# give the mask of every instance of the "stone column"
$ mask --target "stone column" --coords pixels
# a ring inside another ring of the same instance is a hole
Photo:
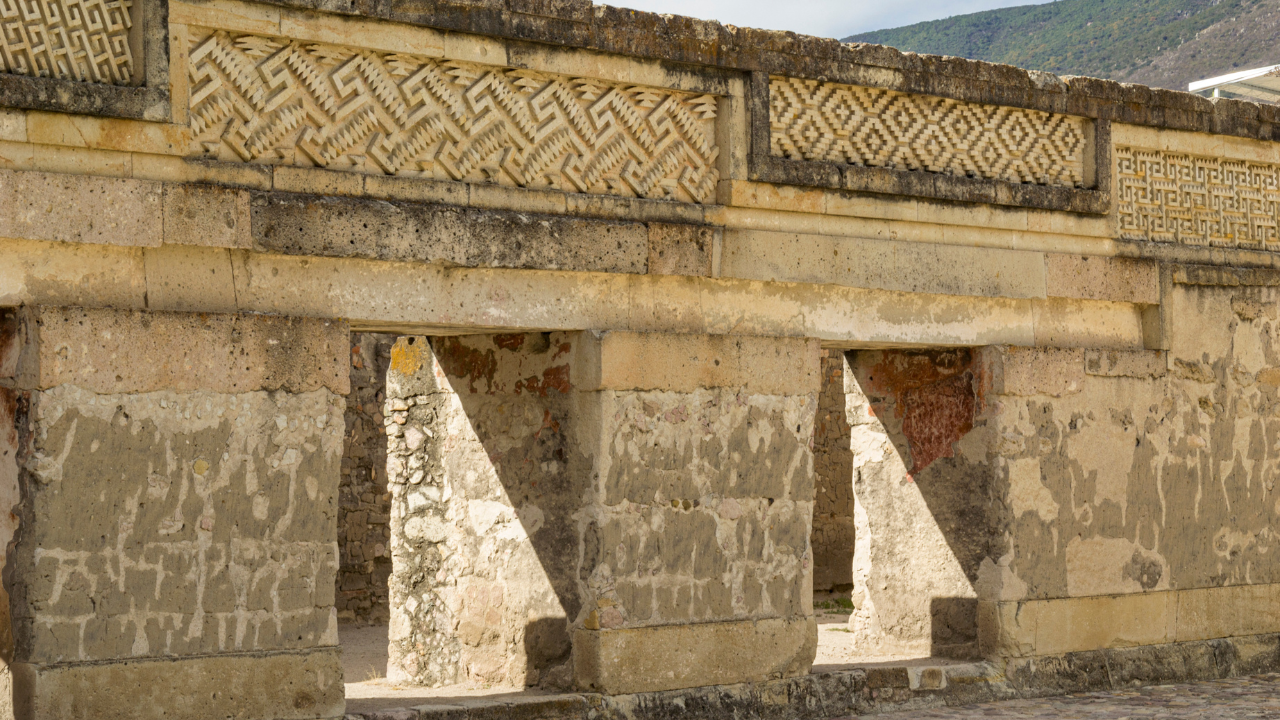
[[[39,307],[17,313],[17,361],[1,364],[17,418],[19,524],[3,574],[13,616],[15,705],[18,718],[144,717],[335,718],[344,713],[334,606],[336,509],[349,349],[347,328],[341,323],[261,316],[189,314]]]
[[[393,489],[392,659],[400,678],[438,684],[469,678],[513,684],[534,683],[619,693],[742,682],[807,673],[817,638],[812,616],[812,554],[809,545],[814,486],[811,442],[819,381],[819,350],[816,342],[796,339],[581,333],[554,333],[437,339],[403,338],[394,349],[388,381],[389,471]]]
[[[983,413],[983,368],[979,352],[964,349],[935,351],[864,351],[847,354],[845,393],[854,469],[855,533],[851,630],[855,657],[860,660],[934,656],[972,657],[978,653],[978,578],[1003,553],[1005,515],[1003,494],[992,473],[992,429]]]

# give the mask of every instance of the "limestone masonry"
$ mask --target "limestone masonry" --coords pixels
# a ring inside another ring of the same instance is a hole
[[[1124,85],[559,0],[0,2],[0,660],[0,717],[338,719],[349,711],[340,626],[387,626],[387,682],[457,694],[479,688],[560,694],[400,710],[366,717],[832,717],[888,709],[1234,675],[1280,669],[1280,593],[1277,419],[1280,415],[1280,108]],[[823,655],[838,630],[843,657]]]

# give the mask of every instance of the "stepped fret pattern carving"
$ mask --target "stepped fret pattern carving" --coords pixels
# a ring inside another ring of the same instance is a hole
[[[132,79],[133,61],[128,39],[132,21],[130,13],[134,0],[0,0],[0,72],[14,74],[108,84],[128,84]]]
[[[300,165],[461,181],[493,182],[516,186],[698,202],[711,201],[718,178],[714,137],[715,98],[543,73],[217,31],[193,37],[190,54],[191,114],[197,153],[229,160]]]
[[[1208,246],[1280,249],[1277,227],[1280,222],[1280,166],[1213,157],[1205,157],[1117,146],[1117,201],[1120,236],[1124,239]]]
[[[776,157],[918,171],[1055,186],[1078,187],[1084,185],[1086,138],[1084,119],[1017,108],[979,104],[879,89],[792,78],[772,77],[770,84],[771,153]]]

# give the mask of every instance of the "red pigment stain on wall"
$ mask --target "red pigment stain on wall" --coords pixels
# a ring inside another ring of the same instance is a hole
[[[968,350],[943,351],[885,351],[881,362],[872,367],[869,380],[870,390],[880,395],[893,397],[895,415],[902,419],[902,432],[908,443],[912,459],[911,476],[921,472],[937,459],[954,456],[954,444],[972,429],[980,399],[975,389],[975,371],[972,353]],[[885,408],[873,408],[880,414]]]
[[[482,351],[469,346],[455,337],[446,337],[439,342],[436,353],[440,365],[449,376],[467,379],[470,393],[476,393],[476,382],[482,380],[486,382],[486,390],[492,394],[494,379],[498,366],[493,350]]]
[[[523,345],[525,341],[525,334],[501,334],[493,336],[493,342],[499,348],[512,351],[520,349]]]
[[[561,365],[549,368],[543,372],[542,377],[534,376],[518,381],[514,389],[517,394],[525,391],[537,394],[542,397],[546,397],[549,390],[555,390],[561,393],[567,393],[571,390],[570,379],[570,369],[568,365]]]

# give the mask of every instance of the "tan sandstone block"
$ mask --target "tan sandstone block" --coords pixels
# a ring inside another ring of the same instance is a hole
[[[250,33],[261,33],[276,36],[280,34],[280,10],[274,6],[248,3],[235,0],[207,0],[199,3],[173,2],[169,9],[169,19],[171,23]]]
[[[509,66],[506,43],[500,40],[483,36],[452,32],[445,35],[443,56],[450,59],[490,65]]]
[[[506,49],[508,62],[511,66],[576,77],[597,78],[618,83],[675,89],[686,92],[725,95],[729,90],[727,82],[711,74],[690,73],[672,69],[670,65],[657,61],[606,53],[579,50],[540,44],[514,44]]]
[[[5,210],[0,216],[0,237],[133,246],[159,246],[162,236],[162,187],[157,183],[137,180],[15,171],[0,171],[0,204]]]
[[[774,338],[716,335],[686,335],[607,332],[592,344],[586,335],[576,350],[580,353],[573,367],[573,385],[583,390],[665,390],[687,393],[700,388],[739,387],[756,394],[779,395],[800,395],[817,392],[820,384],[821,345],[816,340],[800,338]]]
[[[1033,602],[1040,604],[1036,629],[1035,655],[1056,655],[1064,653],[1169,643],[1173,641],[1174,618],[1176,603],[1173,592],[1155,592],[1120,596],[1067,598]]]
[[[825,201],[825,212],[830,215],[839,215],[911,221],[919,220],[921,212],[921,202],[913,198],[832,192],[827,194]]]
[[[347,17],[333,14],[285,8],[279,13],[280,33],[286,37],[346,46],[428,57],[441,57],[444,53],[444,34],[429,28],[401,23],[393,23]]]
[[[201,390],[230,393],[283,389],[297,394],[323,388],[344,396],[349,390],[349,345],[347,324],[340,321],[253,315],[153,312],[80,308],[35,307],[27,311],[27,321],[36,323],[35,348],[30,357],[36,365],[24,369],[25,384],[38,390],[69,384],[101,394],[150,392],[165,389],[180,391]]]
[[[33,112],[29,118],[27,135],[29,143],[167,155],[184,154],[191,143],[191,132],[188,126],[164,123],[142,122],[133,120],[38,112]]]
[[[809,671],[816,653],[817,636],[816,625],[812,618],[772,619],[611,630],[577,630],[573,644],[575,677],[578,688],[612,695],[738,683],[799,676]]]
[[[1146,335],[1142,308],[1135,304],[1086,300],[1074,300],[1051,298],[1034,304],[1036,345],[1059,347],[1083,347],[1141,350],[1146,348]]]
[[[221,248],[167,246],[160,248],[149,248],[143,251],[147,288],[147,305],[150,310],[183,312],[216,312],[231,313],[237,310],[232,264],[228,251]]]
[[[186,126],[189,122],[190,80],[188,69],[189,55],[189,31],[186,25],[171,22],[169,26],[169,71],[170,79],[171,119],[173,123]]]
[[[190,245],[208,247],[249,249],[254,246],[250,230],[250,194],[244,190],[207,185],[185,184],[168,184],[164,190],[164,244]]]
[[[516,188],[493,183],[475,183],[470,185],[470,202],[471,206],[535,213],[565,214],[567,210],[566,193],[550,190]]]
[[[23,143],[28,142],[27,135],[27,120],[28,114],[24,111],[20,110],[2,109],[0,113],[0,141],[17,142]]]
[[[34,169],[34,145],[24,142],[13,142],[0,140],[0,169],[21,170]]]
[[[1044,255],[1048,297],[1072,298],[1148,304],[1160,303],[1159,268],[1157,262],[1138,259],[1068,255],[1052,253]]]
[[[133,178],[138,179],[177,182],[211,183],[244,187],[262,190],[271,190],[273,180],[271,166],[253,164],[220,162],[162,155],[135,153],[133,157]]]
[[[132,173],[132,155],[128,152],[38,144],[33,144],[34,151],[33,166],[46,172],[75,175],[94,175],[112,177],[130,177]]]
[[[416,202],[449,204],[462,206],[469,204],[470,184],[462,182],[443,181],[414,177],[401,177],[371,174],[364,177],[364,192],[367,197]]]
[[[101,245],[5,239],[0,239],[0,254],[5,260],[0,263],[0,305],[12,306],[30,304],[102,306],[125,308],[143,308],[146,303],[146,290],[141,249]]]
[[[321,195],[336,195],[359,196],[363,194],[364,175],[356,172],[333,171],[316,168],[277,166],[273,168],[273,188],[280,191]]]
[[[159,720],[178,717],[233,717],[245,720],[305,720],[342,717],[345,710],[343,679],[338,648],[328,648],[314,651],[263,655],[242,654],[178,659],[156,659],[46,666],[19,663],[13,666],[15,715],[33,720],[61,720],[92,717],[101,720]]]
[[[825,205],[825,193],[819,190],[798,188],[797,187],[754,182],[747,182],[732,180],[730,185],[731,189],[729,204],[742,207],[775,210],[787,212],[823,213]]]
[[[698,224],[717,224],[706,216],[710,209],[706,206],[693,203],[682,203],[615,196],[580,193],[566,193],[567,209],[570,214],[599,218]]]
[[[1022,396],[1049,395],[1059,397],[1080,392],[1085,379],[1083,350],[1046,348],[1008,347],[989,349],[986,362],[991,368],[994,394]]]
[[[817,235],[736,230],[725,230],[720,272],[722,276],[769,281],[840,285],[945,295],[975,295],[991,297],[1034,298],[1044,297],[1045,287],[1043,262],[1039,253],[1009,250]]]
[[[1280,632],[1280,583],[1249,586],[1235,586],[1193,589],[1178,591],[1177,641],[1184,642],[1238,636],[1265,634]]]
[[[1039,605],[1033,602],[1001,602],[981,601],[978,607],[978,622],[979,650],[984,658],[1027,657],[1035,654],[1035,642]]]
[[[648,223],[649,245],[648,274],[706,276],[712,275],[712,262],[716,245],[721,233],[719,228],[704,226],[658,223]]]

